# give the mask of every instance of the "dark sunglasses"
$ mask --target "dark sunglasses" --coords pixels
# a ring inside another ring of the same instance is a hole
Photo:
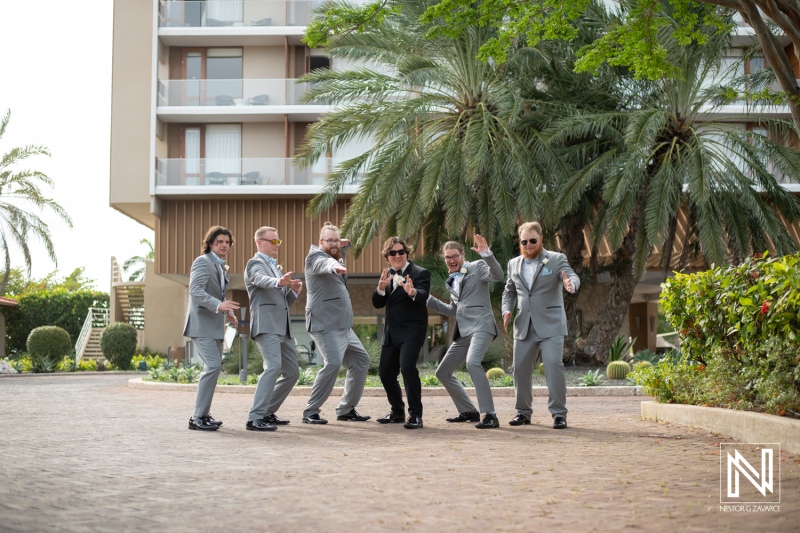
[[[538,243],[538,240],[534,238],[535,239],[525,240],[521,240],[520,243],[522,246],[526,246],[529,242],[534,245]]]
[[[393,257],[398,255],[402,256],[406,254],[406,251],[403,249],[399,250],[390,250],[388,253],[389,255]]]

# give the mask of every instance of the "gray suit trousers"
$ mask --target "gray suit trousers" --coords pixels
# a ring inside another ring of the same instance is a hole
[[[563,353],[564,336],[544,338],[539,337],[531,323],[526,338],[522,340],[514,339],[513,374],[516,397],[516,407],[517,413],[525,415],[530,418],[532,414],[532,379],[533,365],[540,353],[544,367],[549,396],[548,407],[550,412],[553,417],[557,415],[566,416],[567,412],[566,403],[566,378],[562,359]]]
[[[346,414],[358,404],[362,396],[370,363],[370,358],[360,341],[351,328],[344,329],[309,332],[315,342],[323,358],[324,366],[317,374],[308,403],[303,413],[303,418],[319,413],[321,407],[329,397],[334,387],[339,370],[343,365],[347,370],[345,384],[340,403],[336,408],[337,416]]]
[[[280,407],[291,391],[299,376],[299,369],[293,340],[285,335],[266,333],[257,335],[255,339],[264,360],[263,371],[259,378],[248,420],[253,421],[275,413]]]
[[[204,369],[199,378],[197,389],[194,412],[194,417],[208,416],[218,377],[221,371],[222,351],[223,341],[215,339],[202,337],[192,339],[197,348],[198,353],[204,363]]]
[[[475,387],[480,412],[494,414],[495,410],[489,382],[481,363],[495,335],[485,332],[475,332],[471,336],[460,337],[451,344],[436,371],[436,375],[451,397],[459,413],[478,411],[469,398],[459,380],[455,377],[454,373],[466,360],[466,366]]]

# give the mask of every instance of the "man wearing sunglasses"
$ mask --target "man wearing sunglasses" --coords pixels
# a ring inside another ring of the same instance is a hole
[[[508,423],[513,426],[530,424],[532,412],[532,377],[533,365],[540,352],[544,366],[549,395],[548,407],[554,421],[553,428],[559,429],[567,428],[566,378],[562,359],[564,336],[568,334],[562,289],[572,293],[576,292],[580,286],[580,280],[569,265],[564,254],[545,250],[542,243],[542,228],[538,222],[526,222],[518,228],[521,255],[509,261],[507,269],[508,277],[502,299],[503,326],[506,333],[515,306],[518,310],[513,326],[514,347],[513,352],[513,375],[515,387],[517,415]]]
[[[289,309],[294,303],[302,290],[302,282],[298,279],[292,279],[292,272],[283,273],[276,260],[281,242],[276,228],[265,226],[257,230],[254,237],[257,249],[255,256],[249,260],[245,268],[244,279],[250,303],[250,336],[257,344],[264,360],[263,373],[260,375],[246,426],[247,431],[275,431],[278,425],[287,425],[289,421],[278,418],[276,413],[289,394],[300,375],[293,338],[291,334]]]
[[[451,423],[478,422],[475,427],[482,429],[499,427],[489,383],[481,364],[490,344],[499,333],[493,313],[489,288],[490,283],[504,280],[502,267],[490,250],[486,239],[476,233],[474,250],[482,259],[465,263],[464,250],[461,244],[451,241],[443,245],[443,256],[450,274],[446,284],[451,295],[449,305],[430,295],[427,304],[432,310],[456,319],[452,342],[436,371],[436,375],[451,397],[459,413],[456,417],[445,419]],[[475,407],[454,373],[464,362],[474,384],[480,412]],[[486,413],[482,421],[480,411]]]
[[[411,249],[401,237],[391,237],[384,243],[383,254],[390,267],[383,270],[377,286],[372,295],[372,302],[376,309],[386,308],[379,373],[391,407],[390,413],[377,421],[382,424],[401,423],[408,429],[418,429],[423,427],[422,416],[421,384],[416,364],[427,333],[428,316],[426,303],[430,284],[430,275],[427,270],[412,263],[408,259]],[[397,377],[402,372],[408,405],[409,418],[405,421],[405,407]]]
[[[343,365],[347,370],[343,393],[336,409],[337,421],[366,421],[371,417],[360,415],[355,408],[362,397],[370,361],[369,355],[353,331],[354,319],[350,297],[346,286],[347,272],[344,262],[349,246],[349,240],[340,238],[339,229],[326,221],[320,232],[319,245],[312,245],[305,261],[305,273],[307,285],[306,327],[319,350],[325,364],[317,374],[308,403],[303,413],[303,423],[314,424],[326,424],[327,420],[320,417],[320,409],[332,392],[339,370]]]

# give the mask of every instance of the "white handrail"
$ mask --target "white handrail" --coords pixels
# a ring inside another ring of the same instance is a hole
[[[96,308],[90,307],[89,309],[81,331],[75,345],[76,364],[80,363],[81,360],[91,335],[92,328],[105,328],[109,323],[109,309],[103,308]]]

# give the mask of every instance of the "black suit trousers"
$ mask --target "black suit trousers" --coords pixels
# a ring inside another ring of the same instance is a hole
[[[405,407],[400,386],[397,377],[402,373],[409,409],[409,414],[422,417],[423,411],[421,396],[421,386],[419,374],[416,366],[420,351],[426,338],[427,328],[422,328],[417,336],[404,341],[392,342],[382,347],[379,368],[379,375],[393,412],[399,414],[405,414]]]

